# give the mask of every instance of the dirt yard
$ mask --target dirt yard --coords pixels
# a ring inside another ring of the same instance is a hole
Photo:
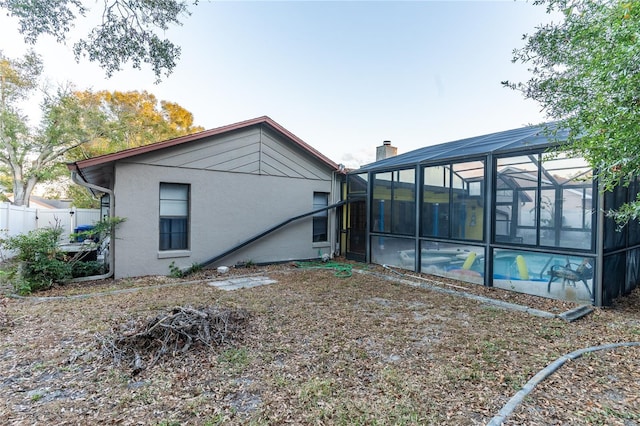
[[[578,349],[618,342],[640,341],[640,294],[636,293],[610,308],[597,310],[573,322],[515,311],[462,296],[471,293],[558,314],[576,307],[570,304],[424,276],[402,276],[379,267],[356,265],[351,277],[336,276],[336,270],[297,268],[289,265],[233,270],[221,277],[214,270],[182,279],[158,277],[68,285],[26,298],[4,297],[0,301],[0,423],[10,425],[120,424],[125,425],[286,425],[485,425],[533,375],[561,356]],[[541,383],[506,420],[507,425],[560,425],[571,424],[640,425],[640,346],[594,352],[566,364]],[[218,308],[248,313],[241,329],[219,346],[189,345],[188,350],[167,353],[142,368],[115,362],[100,343],[177,307]],[[278,282],[247,289],[225,291],[209,283],[233,276],[265,276]],[[420,287],[428,284],[446,292]]]

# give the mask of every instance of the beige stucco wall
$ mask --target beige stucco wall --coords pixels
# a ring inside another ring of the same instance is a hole
[[[337,195],[332,194],[332,171],[311,159],[309,164],[297,158],[295,168],[315,170],[311,177],[297,172],[298,177],[270,175],[259,169],[250,173],[194,168],[171,161],[177,157],[164,153],[162,157],[152,156],[117,163],[115,170],[115,215],[128,219],[118,229],[115,244],[115,278],[149,275],[168,275],[171,262],[182,268],[205,261],[287,219],[313,210],[313,192],[330,192],[329,204],[337,200]],[[335,215],[330,211],[329,243],[312,243],[312,218],[308,217],[290,224],[212,265],[233,265],[239,261],[263,263],[314,258],[320,253],[331,253],[335,247]],[[161,182],[190,184],[190,250],[173,252],[159,251],[159,186]],[[271,136],[268,141],[272,149],[277,145]],[[283,146],[277,151],[286,155],[288,148]]]

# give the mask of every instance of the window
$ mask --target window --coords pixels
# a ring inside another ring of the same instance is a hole
[[[450,166],[432,166],[423,168],[423,180],[424,184],[423,188],[422,219],[422,235],[434,237],[450,237],[449,225],[450,183]]]
[[[328,211],[324,210],[313,215],[313,242],[324,242],[328,241]],[[328,193],[318,192],[314,192],[313,197],[313,211],[328,206]]]
[[[594,187],[591,169],[584,159],[570,157],[564,154],[548,155],[541,153],[524,156],[498,158],[496,164],[497,174],[495,184],[496,191],[495,196],[496,215],[495,220],[495,242],[512,243],[539,246],[591,250],[593,235],[591,227],[594,212],[593,199]]]
[[[539,216],[539,168],[540,160],[538,154],[525,156],[517,156],[498,159],[496,164],[495,199],[495,226],[495,242],[536,245],[536,226]]]
[[[188,249],[189,198],[189,184],[160,183],[160,221],[159,250],[181,250]]]
[[[565,155],[556,155],[546,159],[543,154],[542,158],[540,192],[540,245],[558,247],[585,249],[589,250],[592,246],[592,233],[591,228],[593,212],[593,182],[591,169],[585,160],[580,158],[571,158]]]
[[[484,198],[483,185],[485,169],[483,161],[469,161],[471,162],[455,163],[426,167],[422,168],[423,182],[421,217],[421,236],[430,237],[451,238],[482,241],[484,237],[483,230]]]
[[[373,175],[373,193],[371,209],[372,219],[371,232],[391,233],[406,235],[413,235],[415,231],[415,200],[416,196],[415,177],[415,169],[406,169],[389,172],[377,173]]]

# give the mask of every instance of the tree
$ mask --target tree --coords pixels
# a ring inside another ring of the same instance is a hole
[[[526,43],[524,47],[514,50],[513,61],[529,65],[532,78],[526,82],[514,83],[506,81],[503,85],[519,91],[527,98],[539,102],[549,118],[557,122],[556,128],[568,130],[569,134],[565,149],[576,155],[583,156],[591,165],[604,190],[610,190],[621,184],[628,185],[640,169],[640,48],[640,0],[537,0],[537,4],[546,5],[548,13],[561,13],[563,21],[539,26],[534,34],[524,36]],[[620,225],[640,217],[640,198],[611,213]]]
[[[105,136],[97,138],[70,151],[67,160],[75,161],[102,155],[202,131],[203,127],[194,125],[193,114],[178,104],[164,100],[159,102],[154,95],[144,91],[119,92],[97,91],[99,92],[85,91],[74,94],[87,109],[98,108],[104,112],[102,128],[109,129]],[[66,196],[72,200],[74,206],[82,208],[95,208],[99,206],[99,202],[95,199],[83,188],[72,184],[65,178],[65,182],[57,185],[62,189]]]
[[[157,99],[154,95],[144,91],[121,92],[117,91],[84,91],[73,93],[80,105],[87,110],[100,110],[102,123],[98,126],[104,130],[99,137],[78,146],[68,152],[65,161],[75,161],[115,152],[202,131],[203,127],[194,125],[194,118],[192,113],[176,103]],[[66,197],[72,200],[74,206],[84,208],[95,208],[99,206],[99,201],[92,197],[85,189],[71,183],[67,178],[67,171],[65,167],[62,173],[63,179],[57,186]]]
[[[42,70],[41,59],[30,51],[22,60],[11,60],[3,56],[0,51],[0,172],[9,175],[13,187],[14,205],[28,205],[29,196],[37,182],[51,178],[56,172],[56,166],[69,150],[98,136],[101,130],[93,125],[101,121],[94,118],[101,112],[81,109],[69,89],[60,88],[53,94],[47,92],[41,106],[43,115],[38,129],[31,129],[27,119],[19,108],[20,103],[26,101],[38,87]]]
[[[104,121],[101,126],[109,131],[104,134],[109,136],[98,138],[73,150],[70,154],[71,158],[75,160],[82,159],[144,145],[202,131],[203,127],[194,125],[193,114],[176,103],[165,101],[158,101],[154,95],[144,91],[118,92],[100,91],[96,92],[85,91],[75,93],[79,103],[88,109],[99,108],[102,112]]]
[[[168,30],[171,25],[181,25],[181,18],[190,14],[188,9],[189,5],[197,5],[198,0],[185,1],[175,0],[105,0],[99,24],[91,29],[89,33],[74,44],[76,60],[85,57],[92,61],[97,61],[109,77],[115,72],[121,70],[124,64],[131,62],[133,67],[140,69],[144,63],[150,65],[158,81],[163,73],[168,76],[172,71],[180,55],[180,48],[167,39],[157,34]],[[18,18],[20,32],[28,43],[34,44],[41,35],[47,34],[53,36],[60,43],[66,42],[70,31],[77,19],[86,18],[90,10],[82,0],[0,0],[0,8],[4,8],[10,16]]]
[[[19,107],[20,103],[28,100],[37,88],[42,70],[41,62],[36,54],[30,53],[21,60],[9,60],[0,53],[0,175],[8,176],[13,188],[14,205],[28,205],[30,195],[37,183],[52,180],[67,174],[65,162],[139,146],[203,130],[201,126],[194,126],[192,114],[177,104],[164,101],[158,102],[154,95],[144,92],[107,92],[75,91],[72,86],[58,88],[53,94],[47,92],[41,105],[42,117],[40,124],[33,129]]]

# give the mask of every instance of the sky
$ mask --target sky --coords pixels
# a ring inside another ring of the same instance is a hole
[[[208,129],[266,115],[335,162],[353,168],[375,161],[375,148],[387,139],[402,153],[426,146],[539,123],[546,120],[538,104],[501,85],[501,81],[525,81],[531,77],[524,65],[512,63],[512,50],[524,46],[523,34],[532,33],[538,25],[552,20],[543,7],[524,1],[228,1],[201,1],[183,21],[183,25],[169,30],[165,35],[182,47],[182,53],[175,71],[156,85],[152,71],[127,68],[109,78],[96,64],[86,61],[76,62],[70,45],[60,45],[50,38],[43,38],[32,48],[44,58],[44,73],[53,84],[73,83],[79,89],[131,91],[149,91],[159,99],[178,103],[194,114],[194,123]],[[16,58],[24,54],[27,48],[17,30],[17,22],[0,13],[0,48],[5,56]],[[71,39],[81,37],[86,21],[72,32]],[[103,2],[85,2],[92,7],[99,7]]]

